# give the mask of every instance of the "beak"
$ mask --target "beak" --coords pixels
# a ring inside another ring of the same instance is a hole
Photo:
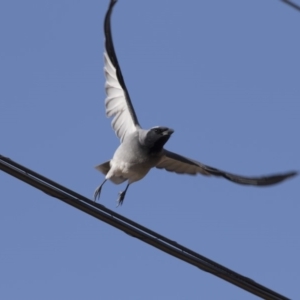
[[[169,136],[173,134],[174,132],[174,130],[169,128],[168,128],[161,133],[164,135],[169,135]]]

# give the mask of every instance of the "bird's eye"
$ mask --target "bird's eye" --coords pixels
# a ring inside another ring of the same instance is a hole
[[[160,133],[160,128],[159,130],[158,128],[153,131],[156,133]]]

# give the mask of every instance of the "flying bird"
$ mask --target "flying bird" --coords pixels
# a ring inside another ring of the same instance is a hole
[[[105,178],[101,185],[95,191],[94,196],[95,202],[100,196],[101,190],[104,183],[109,180],[116,184],[120,184],[127,181],[127,185],[124,191],[119,193],[118,206],[122,204],[129,185],[141,179],[154,167],[176,173],[193,175],[200,174],[208,176],[212,175],[224,178],[233,182],[244,185],[265,186],[278,183],[288,178],[295,176],[298,173],[293,171],[286,173],[260,177],[245,177],[229,173],[203,164],[197,161],[166,150],[164,146],[174,132],[171,128],[160,126],[156,126],[150,129],[143,129],[140,125],[129,95],[114,48],[111,30],[111,15],[117,0],[111,0],[106,14],[104,23],[105,43],[104,61],[105,65],[104,70],[106,79],[105,88],[107,96],[105,103],[107,117],[113,117],[112,126],[116,134],[120,140],[120,145],[116,150],[111,160],[107,161],[95,168],[104,174]]]

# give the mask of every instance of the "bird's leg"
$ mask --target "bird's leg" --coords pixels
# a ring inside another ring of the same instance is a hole
[[[96,200],[100,198],[100,195],[102,187],[107,180],[106,178],[99,187],[98,186],[94,193],[94,202],[98,201]]]
[[[119,193],[119,197],[117,201],[117,207],[123,204],[124,199],[128,188],[130,184],[128,183],[124,191],[123,191]]]

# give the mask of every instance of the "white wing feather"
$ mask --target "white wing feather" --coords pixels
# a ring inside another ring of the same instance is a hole
[[[125,93],[120,84],[117,77],[116,70],[109,58],[106,52],[104,54],[105,62],[105,66],[104,68],[106,80],[105,86],[107,97],[105,101],[106,111],[107,117],[113,117],[112,126],[116,134],[122,142],[127,135],[134,132],[137,129],[131,117],[126,99]]]
[[[170,172],[174,172],[179,174],[183,174],[196,175],[200,173],[200,174],[207,175],[211,175],[211,174],[201,167],[201,164],[197,162],[178,155],[175,155],[179,157],[172,157],[166,156],[172,152],[170,152],[166,150],[165,151],[167,155],[164,155],[156,166],[156,168],[163,169],[165,169]],[[180,159],[185,159],[183,160],[178,160]]]

